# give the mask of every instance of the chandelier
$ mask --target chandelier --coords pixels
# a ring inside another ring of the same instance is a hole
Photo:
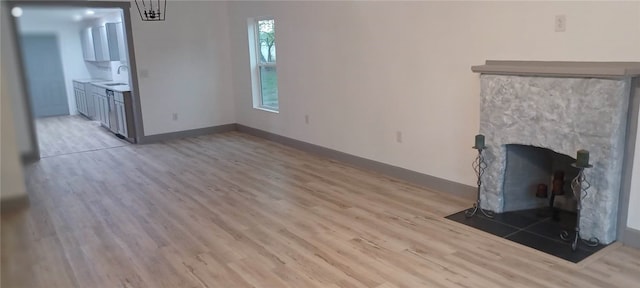
[[[166,0],[135,0],[135,2],[141,18],[144,21],[164,21],[166,14]]]

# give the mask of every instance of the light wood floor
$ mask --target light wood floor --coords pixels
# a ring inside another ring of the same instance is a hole
[[[135,145],[45,158],[26,169],[32,206],[25,212],[2,216],[2,287],[169,287],[211,288],[216,287],[519,287],[640,287],[640,251],[616,245],[587,260],[584,265],[574,265],[508,241],[447,220],[443,216],[463,209],[470,201],[424,189],[239,133],[234,132],[148,145]]]
[[[35,120],[38,141],[39,143],[40,155],[42,158],[65,154],[89,151],[123,146],[129,143],[116,137],[113,133],[108,132],[105,128],[100,127],[99,121],[91,121],[79,115],[72,116],[64,116],[41,118]]]

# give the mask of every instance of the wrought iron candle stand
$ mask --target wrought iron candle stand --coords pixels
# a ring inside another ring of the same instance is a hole
[[[600,242],[595,236],[587,240],[580,238],[580,220],[581,216],[582,200],[588,196],[587,188],[588,190],[590,188],[590,184],[587,180],[584,174],[584,169],[593,167],[592,165],[580,166],[575,163],[571,166],[578,168],[579,172],[577,176],[572,180],[571,185],[572,190],[575,197],[577,201],[577,219],[575,229],[575,233],[571,247],[573,251],[577,251],[578,243],[579,238],[585,245],[592,247],[598,246]],[[560,233],[560,238],[565,241],[571,241],[570,232],[566,230]]]
[[[487,164],[482,153],[484,149],[486,149],[485,145],[471,147],[478,150],[478,155],[472,164],[472,166],[476,174],[477,178],[477,200],[473,207],[469,209],[465,212],[465,216],[468,218],[472,217],[479,211],[485,216],[489,218],[494,218],[493,212],[485,210],[481,208],[481,201],[480,197],[482,180],[481,179],[487,167]]]

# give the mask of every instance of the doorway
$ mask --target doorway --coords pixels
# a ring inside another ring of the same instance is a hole
[[[13,28],[21,63],[25,93],[24,105],[32,140],[32,150],[22,155],[25,163],[48,157],[117,147],[137,143],[138,137],[143,135],[140,102],[138,94],[135,61],[130,19],[130,3],[92,2],[12,2],[10,8],[20,8],[19,16],[13,15]]]
[[[62,64],[57,37],[55,34],[45,34],[41,35],[27,34],[21,36],[22,46],[22,53],[24,66],[30,93],[33,115],[36,118],[54,116],[69,115],[69,110],[63,74]]]

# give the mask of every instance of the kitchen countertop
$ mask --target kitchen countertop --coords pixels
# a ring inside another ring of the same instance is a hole
[[[131,92],[130,87],[129,85],[125,85],[109,86],[104,84],[112,83],[115,81],[108,81],[106,82],[91,82],[91,84],[107,89],[112,90],[118,92]]]
[[[81,83],[91,83],[106,82],[110,82],[109,80],[99,79],[74,79],[72,80]]]
[[[112,80],[98,79],[73,79],[73,81],[86,84],[86,83],[90,83],[99,87],[119,92],[131,92],[130,87],[129,85],[125,85],[109,86],[104,84],[114,83],[117,82]]]

